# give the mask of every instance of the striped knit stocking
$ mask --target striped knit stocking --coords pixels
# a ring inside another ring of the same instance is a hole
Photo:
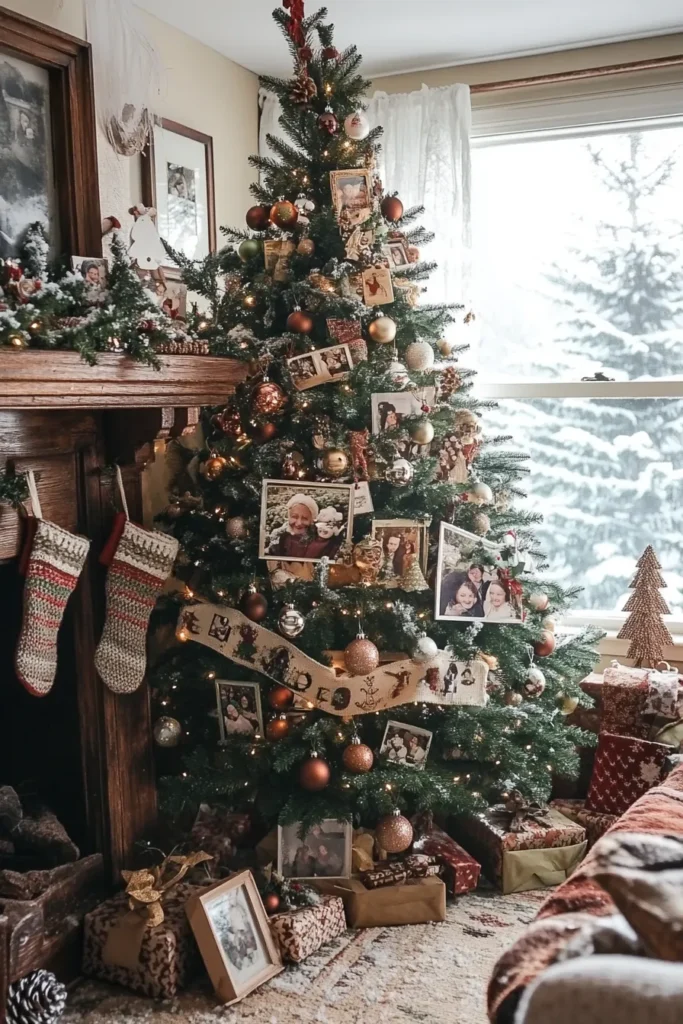
[[[57,636],[67,602],[77,583],[88,553],[90,542],[87,538],[75,535],[48,521],[38,519],[26,571],[22,625],[15,657],[16,674],[28,691],[36,696],[45,696],[52,689],[57,667]]]
[[[150,616],[162,587],[171,572],[178,550],[178,543],[174,538],[159,532],[150,532],[127,520],[109,569],[106,588],[107,600],[107,612],[105,626],[95,657],[96,668],[106,685],[114,692],[120,694],[134,692],[142,682],[146,667],[146,636]]]

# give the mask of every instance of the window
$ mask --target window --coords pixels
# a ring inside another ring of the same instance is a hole
[[[485,432],[510,434],[530,455],[527,506],[545,514],[539,534],[554,574],[563,584],[583,587],[574,617],[617,628],[637,556],[651,542],[662,563],[672,624],[683,631],[683,117],[627,123],[613,119],[603,125],[549,129],[546,109],[543,132],[521,134],[520,124],[507,136],[479,138],[473,149],[473,226],[478,333],[475,358],[480,394],[500,400],[498,410],[487,413]],[[582,381],[598,372],[613,381]]]

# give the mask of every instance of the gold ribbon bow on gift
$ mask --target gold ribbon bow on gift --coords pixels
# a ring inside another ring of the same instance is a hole
[[[122,871],[130,911],[114,923],[109,932],[102,953],[103,963],[134,969],[139,967],[139,958],[145,931],[161,925],[165,918],[163,900],[167,892],[185,877],[189,871],[199,864],[214,858],[209,854],[201,851],[188,855],[169,855],[155,868],[132,871]]]
[[[504,826],[506,831],[514,833],[521,833],[529,830],[525,819],[529,819],[544,827],[548,827],[552,824],[548,817],[548,809],[539,804],[528,801],[519,790],[514,789],[503,805],[498,805],[492,809],[496,817]]]

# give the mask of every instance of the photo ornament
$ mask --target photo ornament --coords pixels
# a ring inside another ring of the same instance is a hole
[[[521,623],[524,617],[521,596],[503,565],[500,555],[501,547],[443,521],[440,526],[435,595],[435,619],[443,620],[479,621],[489,623]]]
[[[352,537],[354,501],[354,484],[293,483],[268,479],[263,481],[261,512],[259,557],[276,561],[316,562],[325,557],[335,560],[343,544]]]
[[[331,878],[349,878],[351,871],[352,828],[350,823],[333,819],[324,819],[320,824],[312,826],[302,837],[300,834],[301,826],[300,822],[285,826],[278,826],[278,853],[277,870],[283,877],[300,879],[320,877]]]

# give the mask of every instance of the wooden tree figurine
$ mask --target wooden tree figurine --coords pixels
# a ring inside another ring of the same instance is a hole
[[[645,665],[653,668],[662,659],[664,647],[673,643],[672,636],[661,618],[661,614],[669,614],[670,610],[659,590],[667,585],[660,572],[661,566],[652,547],[648,545],[637,563],[637,569],[629,588],[634,591],[627,601],[624,610],[631,613],[618,634],[618,638],[631,640],[627,656],[634,659],[637,667]]]

